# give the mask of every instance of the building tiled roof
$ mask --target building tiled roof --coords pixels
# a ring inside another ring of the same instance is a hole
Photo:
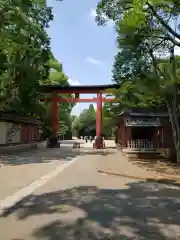
[[[119,115],[120,116],[126,115],[133,116],[149,117],[168,117],[168,115],[167,111],[166,111],[162,109],[156,109],[140,108],[134,108],[132,109],[126,110],[121,112]]]
[[[7,121],[14,122],[23,123],[27,123],[39,125],[41,124],[41,121],[35,118],[24,116],[18,116],[17,113],[11,112],[0,112],[0,121]]]

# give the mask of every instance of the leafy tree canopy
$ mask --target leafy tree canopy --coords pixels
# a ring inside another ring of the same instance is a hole
[[[74,122],[73,120],[72,127],[73,133],[77,135],[78,136],[96,136],[96,111],[94,108],[93,104],[90,104],[89,108],[82,111],[79,117],[74,117]],[[112,131],[113,133],[111,119],[109,116],[109,113],[103,106],[102,117],[102,134],[107,138],[112,137]]]
[[[179,58],[175,56],[175,47],[180,46],[179,15],[180,17],[180,2],[172,0],[154,0],[150,1],[146,0],[101,0],[97,7],[97,22],[101,25],[110,19],[114,21],[117,37],[118,54],[116,56],[113,71],[113,80],[120,83],[121,87],[115,94],[118,103],[108,106],[108,109],[116,114],[124,108],[143,107],[167,108],[173,132],[174,145],[176,150],[177,161],[180,162],[180,130],[178,118],[179,114]]]
[[[43,122],[45,131],[50,135],[51,127],[51,104],[47,102],[43,104],[39,102],[40,95],[39,86],[42,84],[53,84],[68,85],[68,77],[64,74],[62,64],[54,58],[50,48],[50,40],[47,34],[46,29],[53,18],[51,8],[46,5],[46,1],[42,0],[14,0],[12,1],[0,0],[1,23],[0,24],[0,61],[1,65],[0,70],[0,110],[14,112],[18,115],[24,115],[39,118]],[[70,114],[73,104],[60,104],[59,113],[59,118],[65,125],[60,124],[63,134],[71,129],[71,125]],[[62,96],[66,98],[70,96]]]

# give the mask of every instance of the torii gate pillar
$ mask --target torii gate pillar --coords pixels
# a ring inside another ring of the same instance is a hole
[[[52,137],[55,138],[57,137],[58,127],[58,108],[56,96],[53,95],[52,98],[52,106],[51,110],[52,108],[51,112],[52,111],[51,115],[52,119],[51,118],[52,124]]]
[[[97,103],[96,120],[96,138],[95,142],[93,146],[93,148],[100,149],[105,148],[105,146],[104,142],[102,138],[102,104],[103,100],[102,96],[102,92],[99,92],[97,95]]]
[[[55,94],[52,94],[52,103],[51,112],[52,110],[51,114],[52,130],[52,135],[50,139],[48,140],[47,145],[48,148],[58,148],[60,147],[60,143],[58,142],[58,138],[57,134],[58,130],[58,105],[57,101],[58,102]]]
[[[101,92],[97,94],[97,104],[96,119],[96,136],[99,137],[101,136],[102,132],[102,94]]]

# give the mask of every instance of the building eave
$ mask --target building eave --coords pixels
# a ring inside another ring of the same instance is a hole
[[[17,116],[17,114],[8,113],[2,112],[0,112],[0,119],[1,123],[3,121],[11,122],[22,123],[34,124],[37,125],[41,125],[41,121],[37,119],[30,117],[21,116]]]

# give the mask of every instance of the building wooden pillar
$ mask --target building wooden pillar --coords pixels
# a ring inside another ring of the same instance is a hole
[[[125,142],[124,147],[128,147],[128,142],[132,140],[131,128],[129,126],[125,126],[124,131],[124,144]]]
[[[96,136],[99,137],[102,135],[102,94],[101,92],[97,94],[97,105],[96,120]]]
[[[127,128],[124,124],[123,137],[124,147],[127,147]]]

